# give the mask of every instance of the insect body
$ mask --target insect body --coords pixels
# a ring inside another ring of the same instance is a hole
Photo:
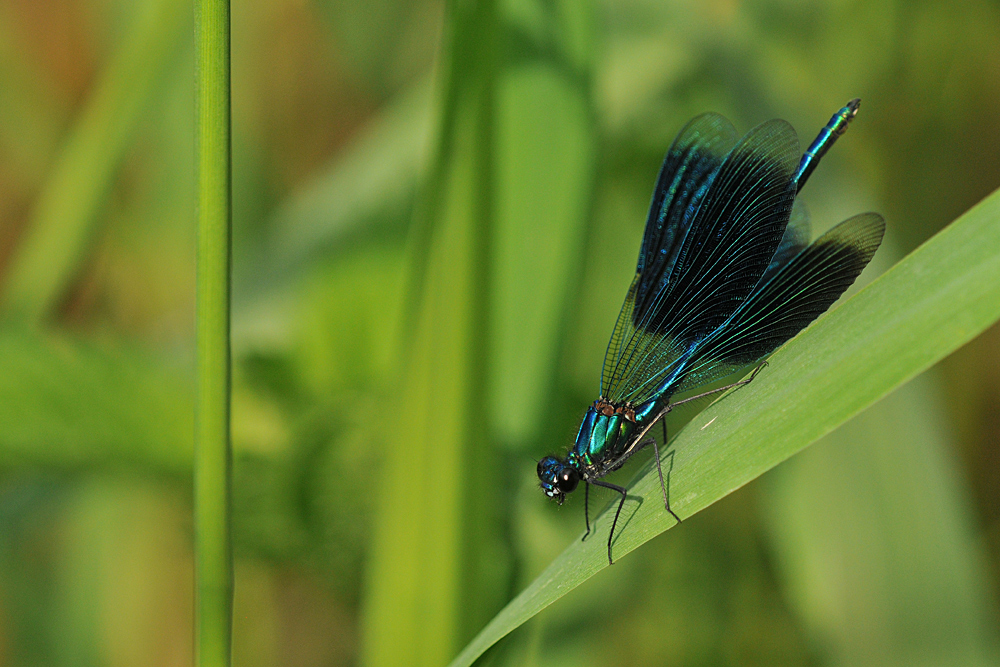
[[[650,429],[679,404],[750,382],[763,364],[745,380],[672,403],[671,396],[697,388],[761,360],[823,313],[854,281],[876,252],[884,233],[884,221],[877,213],[863,213],[844,221],[811,243],[807,215],[796,197],[820,159],[845,130],[858,111],[860,100],[853,100],[834,115],[803,155],[793,128],[783,120],[772,120],[755,128],[737,142],[734,127],[719,114],[702,114],[686,124],[667,152],[654,192],[635,274],[607,348],[599,397],[585,414],[574,445],[563,459],[548,455],[538,463],[537,471],[544,493],[560,502],[581,483],[604,487],[622,494],[608,539],[608,560],[612,563],[612,539],[628,490],[601,479],[650,443],[654,448],[666,510],[680,520],[670,508],[656,440],[648,436]]]

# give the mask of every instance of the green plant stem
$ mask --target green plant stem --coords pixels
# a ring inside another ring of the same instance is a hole
[[[228,0],[199,0],[196,4],[198,205],[197,256],[197,372],[198,382],[195,463],[196,663],[201,667],[229,666],[231,659],[231,641],[233,581],[230,530],[231,449],[230,440],[230,333],[231,203],[230,12]]]

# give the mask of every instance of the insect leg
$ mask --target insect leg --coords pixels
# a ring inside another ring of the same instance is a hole
[[[612,542],[617,521],[627,496],[627,490],[620,486],[596,480],[592,480],[590,483],[599,486],[610,489],[622,494],[622,498],[618,506],[612,525],[607,544],[609,565],[613,565],[612,554]]]
[[[590,484],[585,481],[585,515],[586,531],[580,541],[585,541],[591,531],[589,521],[589,488]]]
[[[768,365],[768,361],[763,361],[756,367],[748,378],[737,382],[690,397],[684,399],[675,403],[670,404],[670,408],[714,394],[745,385],[750,383],[763,368]]]
[[[654,439],[653,444],[656,462],[657,467],[666,510],[669,513],[680,523],[681,521],[680,517],[670,508],[668,495],[664,481],[659,453],[657,445]]]

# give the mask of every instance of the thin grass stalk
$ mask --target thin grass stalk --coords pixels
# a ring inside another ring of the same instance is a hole
[[[228,0],[199,0],[196,4],[198,201],[196,315],[198,393],[197,397],[195,466],[196,664],[200,667],[229,667],[231,660],[231,643],[233,583],[231,538],[230,345],[231,195],[230,32],[230,9]]]

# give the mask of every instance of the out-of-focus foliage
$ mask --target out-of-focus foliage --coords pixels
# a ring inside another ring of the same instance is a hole
[[[242,665],[384,664],[398,651],[440,665],[579,534],[580,502],[555,508],[536,491],[533,459],[567,446],[584,406],[595,398],[604,346],[629,281],[656,171],[673,134],[696,112],[719,110],[743,130],[770,117],[788,118],[807,142],[835,109],[855,95],[864,99],[860,116],[811,180],[805,198],[820,229],[864,209],[885,213],[890,233],[873,276],[1000,185],[1000,7],[983,1],[704,2],[499,0],[495,3],[254,0],[233,5],[234,231],[235,660]],[[193,64],[187,4],[174,0],[16,0],[0,7],[0,665],[187,664],[191,655],[190,461],[193,351]],[[989,664],[1000,591],[1000,330],[995,326],[921,378],[783,466],[600,573],[501,643],[486,659],[513,664]]]

